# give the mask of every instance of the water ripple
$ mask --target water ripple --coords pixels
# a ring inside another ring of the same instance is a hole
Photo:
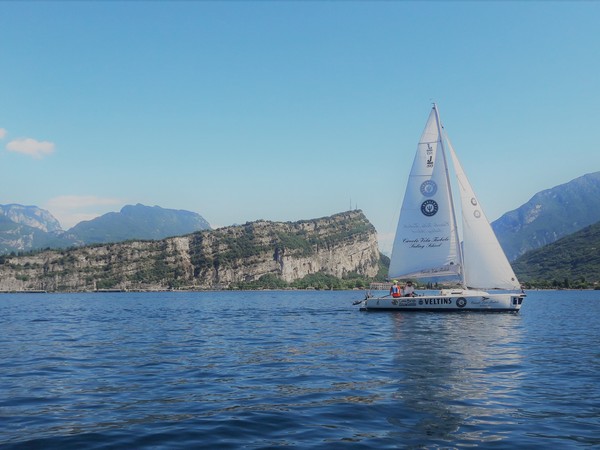
[[[520,314],[380,314],[360,313],[350,305],[359,294],[351,292],[226,292],[218,293],[186,293],[34,295],[1,295],[0,303],[0,445],[5,449],[36,448],[212,448],[463,448],[587,448],[600,446],[599,336],[600,300],[598,292],[532,292]]]

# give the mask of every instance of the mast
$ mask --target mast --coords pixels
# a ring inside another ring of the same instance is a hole
[[[444,141],[445,137],[438,110],[436,103],[433,103],[433,110],[435,111],[437,128],[438,128],[438,133],[440,137],[440,143],[444,165],[445,174],[449,195],[453,225],[454,230],[453,231],[457,244],[458,257],[460,265],[460,277],[462,286],[465,287],[465,278],[463,254],[459,238],[453,197],[449,174]]]

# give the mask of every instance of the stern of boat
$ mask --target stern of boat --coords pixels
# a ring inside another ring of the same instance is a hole
[[[518,293],[520,294],[511,294],[510,301],[511,306],[514,310],[519,311],[522,305],[523,301],[527,294],[523,293]]]

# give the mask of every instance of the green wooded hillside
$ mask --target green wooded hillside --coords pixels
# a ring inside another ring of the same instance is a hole
[[[600,221],[542,248],[529,251],[512,263],[513,268],[522,283],[532,284],[538,287],[549,287],[580,288],[600,286]]]

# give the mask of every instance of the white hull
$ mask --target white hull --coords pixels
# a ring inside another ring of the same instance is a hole
[[[490,294],[480,291],[443,291],[438,295],[430,295],[411,297],[392,298],[388,296],[367,298],[360,303],[360,311],[443,311],[447,312],[458,311],[501,312],[516,312],[520,310],[525,294],[519,293],[512,293]]]

